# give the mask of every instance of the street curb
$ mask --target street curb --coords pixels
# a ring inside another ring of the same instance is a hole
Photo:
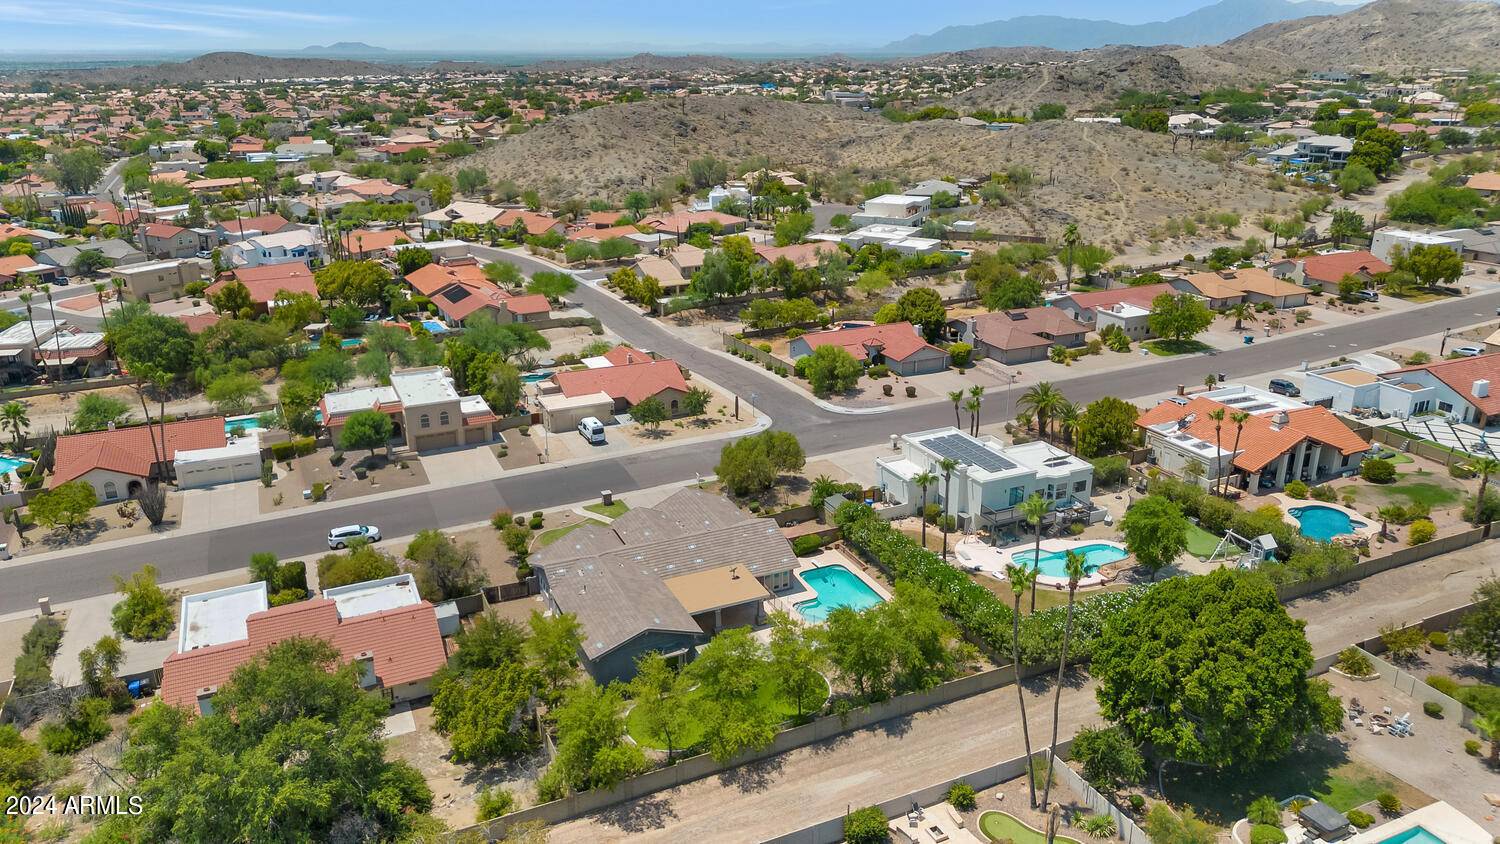
[[[847,408],[838,406],[823,400],[814,398],[813,402],[821,408],[829,412],[846,415],[871,415],[890,412],[897,408],[887,406],[872,408]]]

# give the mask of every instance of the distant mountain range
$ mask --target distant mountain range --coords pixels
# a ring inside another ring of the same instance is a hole
[[[947,27],[928,35],[915,35],[889,44],[882,50],[908,55],[965,50],[983,47],[1045,47],[1067,51],[1091,49],[1113,44],[1147,46],[1171,44],[1189,46],[1216,44],[1240,36],[1262,25],[1317,15],[1336,15],[1350,11],[1352,7],[1318,0],[1224,0],[1169,20],[1137,24],[1123,24],[1107,20],[1089,20],[1049,15],[1030,15],[972,25]]]
[[[369,45],[363,42],[338,42],[323,46],[313,45],[304,48],[301,52],[304,54],[324,56],[337,55],[366,55],[391,52],[388,49]]]

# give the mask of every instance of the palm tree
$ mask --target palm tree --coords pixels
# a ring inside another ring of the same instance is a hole
[[[1065,260],[1066,274],[1066,284],[1064,289],[1070,289],[1073,266],[1074,250],[1079,241],[1078,227],[1071,223],[1065,229],[1061,242],[1067,249],[1067,256]]]
[[[921,489],[922,497],[922,508],[919,514],[921,521],[921,528],[922,548],[926,550],[925,537],[927,524],[926,513],[928,487],[936,483],[938,479],[931,471],[925,471],[913,477],[913,481]]]
[[[1039,492],[1019,504],[1017,508],[1026,521],[1033,525],[1035,534],[1035,548],[1032,569],[1033,576],[1039,571],[1040,543],[1042,528],[1041,522],[1046,514],[1052,507],[1052,502],[1042,497]],[[1034,612],[1035,606],[1035,576],[1031,582],[1030,612]]]
[[[1074,437],[1081,424],[1082,415],[1076,405],[1064,399],[1055,410],[1056,422],[1056,430],[1066,445],[1073,445]]]
[[[1489,763],[1492,768],[1500,767],[1500,713],[1475,717],[1472,721],[1472,725],[1490,741],[1490,756]]]
[[[98,298],[101,312],[101,318],[105,331],[108,332],[107,316],[102,295],[105,290],[109,288],[103,283],[94,283],[92,286]]]
[[[1388,536],[1387,526],[1390,521],[1401,521],[1405,516],[1405,508],[1400,505],[1390,505],[1378,509],[1377,514],[1381,521],[1381,529],[1380,536]]]
[[[1063,677],[1067,662],[1076,590],[1085,573],[1085,557],[1073,551],[1067,551],[1065,563],[1069,581],[1068,588],[1069,597],[1065,623],[1064,635],[1054,698],[1053,719],[1051,742],[1049,746],[1048,761],[1052,763],[1057,742],[1060,702]],[[1042,804],[1047,807],[1053,778],[1049,775],[1046,779]],[[1048,844],[1052,844],[1055,825],[1049,825]]]
[[[1008,563],[1006,567],[1006,576],[1014,597],[1013,612],[1012,651],[1013,663],[1016,673],[1016,689],[1026,755],[1028,762],[1032,756],[1025,706],[1025,699],[1020,678],[1019,618],[1021,597],[1028,587],[1034,587],[1036,575],[1034,571]],[[1035,778],[1029,776],[1031,808],[1036,808]]]
[[[1049,382],[1042,381],[1032,386],[1023,394],[1019,401],[1020,405],[1030,407],[1034,412],[1038,427],[1038,435],[1045,440],[1047,436],[1047,423],[1050,417],[1064,399],[1063,395]]]
[[[58,357],[57,362],[57,370],[56,381],[60,383],[63,379],[63,366],[61,356],[61,343],[62,333],[54,324],[54,336],[56,340],[56,348]],[[53,306],[53,299],[49,285],[44,284],[39,287],[46,297],[51,318],[56,323],[56,315]]]
[[[1233,453],[1238,453],[1238,447],[1244,423],[1248,421],[1252,415],[1246,411],[1237,411],[1229,415],[1230,419],[1236,426],[1236,434],[1233,449]],[[1227,475],[1224,481],[1224,492],[1227,496],[1229,486]]]
[[[970,414],[969,434],[977,437],[977,416],[981,405],[977,399],[968,399],[964,405],[964,410]]]
[[[1218,480],[1222,473],[1222,461],[1221,434],[1222,424],[1227,414],[1227,408],[1220,407],[1206,414],[1215,422],[1216,447],[1215,462],[1215,473],[1211,488],[1217,488]]]
[[[974,385],[969,388],[972,431],[973,436],[978,437],[979,431],[978,413],[981,405],[985,388],[980,385]]]
[[[3,412],[3,427],[12,433],[14,440],[14,448],[17,453],[22,449],[24,433],[29,426],[29,420],[26,405],[21,402],[13,401],[4,405]]]
[[[1016,424],[1024,431],[1029,431],[1034,420],[1034,416],[1033,412],[1023,411],[1016,414]]]
[[[1229,309],[1229,315],[1235,318],[1234,330],[1239,331],[1242,327],[1242,321],[1246,319],[1253,319],[1253,309],[1247,303],[1241,302]]]
[[[1474,524],[1480,524],[1484,519],[1484,501],[1489,479],[1492,475],[1500,473],[1500,461],[1493,458],[1480,457],[1473,460],[1472,464],[1474,468],[1480,475],[1481,480],[1475,501],[1474,516]]]
[[[951,458],[943,458],[937,462],[942,471],[945,484],[945,490],[943,498],[943,505],[940,512],[940,524],[943,538],[942,559],[946,560],[948,545],[949,522],[948,513],[951,506],[951,482],[952,474],[958,465],[957,461]]]
[[[30,328],[33,340],[33,349],[37,349],[38,341],[35,323],[33,314],[32,293],[21,293],[17,298],[25,305],[27,313],[27,318]]]
[[[961,427],[961,420],[959,415],[960,405],[964,397],[964,392],[960,390],[948,392],[948,397],[953,403],[955,414],[955,428]]]

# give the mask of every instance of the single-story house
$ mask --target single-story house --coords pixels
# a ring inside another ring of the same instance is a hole
[[[428,680],[447,663],[447,653],[434,606],[420,598],[410,573],[328,590],[323,596],[277,607],[267,607],[264,581],[183,598],[183,636],[190,634],[188,620],[192,617],[191,639],[180,639],[178,652],[168,657],[163,666],[161,696],[165,702],[201,715],[212,713],[212,699],[235,669],[282,640],[298,637],[313,637],[328,640],[345,660],[359,665],[361,688],[394,702],[411,700],[429,695]]]
[[[607,526],[586,524],[562,540],[537,551],[528,561],[538,574],[544,598],[554,611],[575,614],[583,629],[582,665],[599,684],[631,679],[639,656],[651,650],[686,664],[713,633],[725,628],[756,623],[763,619],[763,602],[793,585],[797,559],[786,538],[771,520],[748,517],[724,498],[687,487],[654,506],[633,508]]]
[[[448,229],[455,223],[464,223],[480,226],[495,223],[506,210],[498,207],[476,202],[458,200],[450,203],[442,208],[423,214],[420,218],[424,231],[440,231]]]
[[[682,270],[668,258],[652,255],[648,255],[639,259],[633,266],[637,276],[654,278],[660,285],[663,295],[671,295],[680,292],[688,287],[691,282],[690,278],[684,277]]]
[[[753,250],[758,258],[757,264],[770,265],[783,258],[788,260],[799,269],[808,269],[817,267],[823,253],[842,254],[837,246],[827,242],[812,242],[778,247],[762,244],[753,244]]]
[[[444,319],[458,324],[469,316],[482,311],[492,314],[497,321],[504,323],[525,323],[545,320],[551,316],[551,304],[543,294],[515,294],[505,290],[489,280],[477,264],[470,262],[444,262],[425,265],[407,274],[405,279],[415,292],[429,298]]]
[[[493,223],[503,231],[509,230],[520,224],[523,228],[526,235],[538,237],[551,233],[563,234],[567,231],[565,223],[559,219],[523,209],[507,209],[497,216]]]
[[[377,410],[391,416],[393,423],[393,439],[400,439],[407,448],[419,451],[490,442],[495,438],[499,419],[481,396],[459,396],[450,376],[439,366],[394,371],[387,386],[362,387],[325,394],[319,403],[323,424],[337,443],[344,423],[351,414],[364,410]]]
[[[227,443],[222,416],[152,425],[150,430],[144,425],[62,436],[58,438],[55,455],[55,469],[50,482],[50,488],[81,478],[92,486],[101,502],[131,497],[138,493],[146,479],[151,475],[156,463],[152,437],[154,431],[156,451],[164,451],[166,475],[172,475],[174,459],[178,452],[223,448]]]
[[[722,234],[736,234],[744,231],[748,223],[748,219],[716,211],[685,211],[671,214],[643,218],[640,223],[660,233],[673,234],[681,243],[684,234],[690,226],[700,223],[711,225],[717,223]]]
[[[1252,304],[1269,303],[1277,309],[1304,307],[1307,302],[1308,291],[1304,288],[1274,277],[1264,270],[1256,268],[1244,268],[1192,274],[1169,282],[1176,290],[1201,296],[1210,308],[1218,310],[1241,303]]]
[[[1088,327],[1068,317],[1058,309],[1050,306],[987,313],[949,321],[950,334],[958,340],[973,346],[975,357],[989,357],[1002,363],[1013,365],[1047,358],[1052,347],[1076,348],[1085,344]]]
[[[1368,285],[1378,274],[1391,271],[1390,266],[1367,250],[1349,250],[1280,260],[1271,264],[1268,269],[1272,276],[1306,286],[1320,285],[1326,290],[1333,291],[1346,274],[1352,274]]]
[[[563,396],[573,398],[604,393],[613,400],[613,412],[622,413],[649,397],[655,397],[666,406],[670,415],[676,416],[681,413],[681,401],[689,389],[679,364],[670,359],[651,359],[642,353],[643,359],[605,367],[555,372],[551,379]]]
[[[0,256],[0,286],[9,287],[19,285],[23,277],[35,278],[38,282],[47,283],[54,282],[63,277],[62,268],[52,265],[38,263],[35,256],[24,255]]]
[[[73,267],[74,263],[83,252],[97,252],[112,260],[112,266],[129,266],[143,263],[148,260],[148,255],[119,238],[78,244],[52,247],[41,251],[36,257],[37,263],[59,267],[65,277],[74,277],[79,274]]]
[[[902,375],[916,375],[942,371],[948,367],[949,360],[947,352],[922,340],[920,329],[907,321],[881,325],[868,325],[833,329],[809,333],[791,340],[789,351],[794,361],[812,354],[821,345],[836,345],[845,348],[852,356],[868,365],[886,364],[892,372]]]
[[[1428,413],[1440,413],[1454,420],[1482,428],[1492,425],[1500,414],[1500,395],[1492,391],[1492,385],[1500,385],[1500,354],[1486,354],[1478,356],[1454,358],[1380,373],[1358,365],[1342,365],[1308,372],[1303,390],[1306,401],[1327,402],[1333,410],[1347,412],[1357,409],[1377,410],[1399,418],[1409,418]]]
[[[264,313],[274,309],[278,303],[277,294],[283,290],[293,294],[306,293],[318,298],[314,274],[305,262],[295,261],[287,263],[236,268],[209,286],[206,291],[207,296],[214,296],[234,280],[242,283],[249,292],[253,309],[258,313]]]
[[[66,334],[70,330],[66,321],[42,318],[29,321],[23,320],[0,331],[0,375],[6,383],[27,382],[36,374],[41,357],[40,347],[49,342],[54,335]]]
[[[1500,172],[1485,172],[1472,174],[1467,181],[1466,186],[1475,191],[1482,197],[1488,199],[1500,192]]]
[[[1060,309],[1070,318],[1083,324],[1097,327],[1099,311],[1110,310],[1117,304],[1127,304],[1149,312],[1156,297],[1163,294],[1173,294],[1180,292],[1169,283],[1162,282],[1146,285],[1094,291],[1068,293],[1049,302],[1050,306]]]

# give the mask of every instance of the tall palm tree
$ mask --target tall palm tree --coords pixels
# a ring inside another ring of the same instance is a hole
[[[1068,656],[1076,590],[1085,573],[1085,557],[1073,551],[1067,551],[1065,564],[1069,580],[1068,589],[1069,598],[1065,622],[1065,627],[1054,698],[1052,733],[1048,756],[1049,764],[1054,756],[1057,742],[1061,689]],[[1053,778],[1049,775],[1045,782],[1042,805],[1046,808],[1050,795],[1050,790]],[[1049,824],[1047,844],[1052,844],[1055,832],[1055,825]]]
[[[27,318],[30,328],[33,340],[33,351],[38,347],[38,340],[33,312],[33,294],[28,292],[19,294],[18,299],[25,305],[27,313]]]
[[[1041,523],[1046,514],[1052,508],[1052,502],[1042,497],[1039,492],[1019,504],[1017,509],[1026,520],[1033,525],[1035,534],[1035,548],[1032,568],[1033,576],[1039,571],[1040,544],[1042,529]],[[1030,611],[1034,613],[1035,605],[1035,577],[1032,578],[1031,587]]]
[[[1039,438],[1047,439],[1047,424],[1051,416],[1064,398],[1061,392],[1049,382],[1042,381],[1032,386],[1019,399],[1019,404],[1031,408],[1037,421]]]
[[[94,283],[92,286],[98,298],[101,312],[101,320],[106,332],[108,331],[107,313],[105,309],[102,293],[108,288],[106,284],[102,283]]]
[[[1222,424],[1227,414],[1227,408],[1220,407],[1206,414],[1215,422],[1216,449],[1215,460],[1215,474],[1210,489],[1216,489],[1220,477],[1222,473],[1222,460],[1221,437]]]
[[[938,461],[938,466],[942,470],[945,486],[943,505],[940,511],[940,526],[942,530],[943,542],[942,557],[945,561],[948,548],[949,521],[948,517],[951,504],[951,482],[952,474],[958,465],[957,461],[951,458],[943,458]]]
[[[1233,449],[1233,453],[1238,453],[1238,447],[1244,424],[1253,416],[1248,411],[1236,411],[1228,417],[1236,426],[1236,434]],[[1226,496],[1229,488],[1227,475],[1224,481],[1224,493]]]
[[[1076,225],[1071,224],[1066,227],[1061,241],[1063,246],[1067,248],[1067,256],[1065,260],[1066,274],[1066,284],[1064,289],[1070,289],[1073,268],[1074,250],[1079,241],[1079,233]]]
[[[26,405],[18,401],[12,401],[3,406],[3,426],[12,433],[14,440],[14,450],[19,453],[22,449],[24,434],[29,425],[29,420]]]
[[[979,428],[978,415],[985,389],[982,385],[972,385],[968,390],[972,406],[971,413],[972,435],[978,438],[979,432]]]
[[[913,481],[921,489],[922,497],[922,508],[919,514],[921,521],[921,528],[922,548],[926,550],[925,537],[927,524],[926,513],[928,487],[936,483],[938,479],[931,471],[925,471],[913,477]]]
[[[969,433],[973,436],[977,436],[977,418],[980,407],[980,402],[976,399],[968,399],[964,405],[964,410],[970,414]]]
[[[961,427],[961,420],[959,415],[960,405],[964,397],[964,392],[960,390],[948,392],[948,397],[953,404],[955,413],[955,428]]]
[[[1493,458],[1481,457],[1473,460],[1472,464],[1474,468],[1480,475],[1481,480],[1475,501],[1474,516],[1474,521],[1476,525],[1483,521],[1484,511],[1484,501],[1488,483],[1491,476],[1500,472],[1500,461]]]
[[[63,367],[61,357],[61,341],[62,333],[54,324],[54,336],[56,340],[57,362],[57,372],[55,380],[60,383],[63,379]],[[44,284],[39,287],[44,294],[48,304],[49,315],[55,324],[57,322],[50,285]]]
[[[1008,563],[1006,567],[1006,576],[1013,595],[1013,615],[1012,648],[1013,664],[1017,675],[1015,684],[1018,697],[1018,705],[1023,732],[1026,756],[1029,762],[1032,756],[1024,695],[1020,678],[1019,618],[1021,597],[1028,587],[1034,587],[1036,575],[1034,571]],[[1030,804],[1032,808],[1036,807],[1035,777],[1027,776],[1030,787]]]

